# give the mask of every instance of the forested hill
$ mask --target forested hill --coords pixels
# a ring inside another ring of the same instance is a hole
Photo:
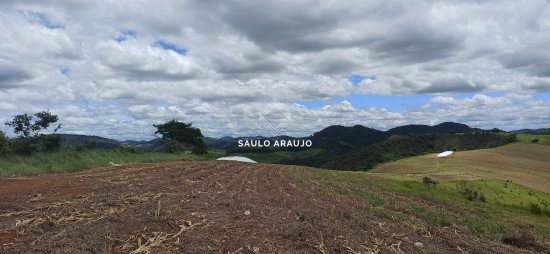
[[[338,125],[330,126],[320,131],[313,134],[310,138],[316,148],[322,148],[330,150],[350,150],[381,142],[394,135],[414,135],[437,134],[470,133],[480,131],[480,129],[472,128],[467,125],[453,122],[445,122],[434,126],[422,125],[406,125],[393,128],[387,131],[382,131],[358,125],[347,127]]]

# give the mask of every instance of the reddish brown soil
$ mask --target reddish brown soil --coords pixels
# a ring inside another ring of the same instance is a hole
[[[456,227],[436,228],[415,226],[392,219],[383,220],[371,214],[372,206],[365,200],[341,194],[329,184],[320,181],[296,182],[292,176],[299,167],[211,161],[207,162],[180,162],[134,165],[69,174],[0,179],[0,253],[462,253],[530,253],[525,249],[521,249],[478,237]]]

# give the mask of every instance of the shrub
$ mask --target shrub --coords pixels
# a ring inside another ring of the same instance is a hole
[[[53,134],[51,135],[47,135],[41,136],[37,139],[39,139],[39,143],[42,145],[42,149],[39,150],[49,151],[53,151],[58,150],[61,146],[62,141],[62,137],[59,135]]]
[[[30,155],[36,151],[36,144],[33,143],[32,140],[21,138],[17,138],[19,139],[15,139],[12,143],[12,151],[17,154],[22,155]]]
[[[539,141],[539,139],[537,138],[533,139],[532,138],[531,143],[538,143]]]
[[[137,153],[139,152],[133,147],[129,146],[122,145],[118,147],[117,146],[117,150],[122,152]]]
[[[457,183],[457,191],[465,198],[470,201],[479,200],[486,203],[486,199],[484,195],[481,191],[475,189],[464,181]]]
[[[203,142],[198,142],[194,147],[192,151],[193,154],[206,154],[208,153],[206,144]]]
[[[184,145],[182,143],[176,142],[165,142],[164,145],[165,151],[168,153],[180,153],[186,150]]]
[[[10,152],[10,147],[11,143],[9,139],[5,136],[4,132],[0,131],[0,156],[3,155],[4,155]]]
[[[541,215],[543,213],[543,209],[539,204],[535,203],[531,203],[529,206],[529,208],[530,212],[536,215]]]
[[[483,193],[481,193],[479,197],[479,200],[483,202],[486,202],[486,199]]]
[[[87,141],[82,145],[87,149],[95,149],[97,145],[98,144],[94,141]]]
[[[425,187],[429,188],[430,186],[430,185],[434,187],[435,188],[438,183],[438,182],[429,177],[424,177],[423,179],[423,183]]]
[[[95,149],[97,144],[95,141],[87,141],[82,144],[76,146],[76,150],[79,152],[81,152],[85,150],[88,150]]]

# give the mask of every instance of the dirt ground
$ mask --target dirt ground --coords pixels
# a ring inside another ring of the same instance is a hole
[[[531,253],[531,251],[484,239],[455,227],[436,228],[412,226],[392,219],[383,220],[370,213],[372,206],[364,200],[340,194],[328,184],[312,181],[306,184],[297,183],[291,176],[293,171],[304,170],[297,167],[233,162],[208,161],[204,162],[179,162],[131,165],[66,174],[10,178],[0,178],[0,253],[297,253]]]

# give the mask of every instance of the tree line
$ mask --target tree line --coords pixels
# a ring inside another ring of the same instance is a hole
[[[49,152],[58,150],[62,145],[62,137],[56,133],[61,129],[61,124],[56,124],[59,120],[58,116],[53,114],[49,111],[42,111],[31,115],[26,113],[17,115],[10,121],[4,124],[12,128],[16,138],[8,138],[5,133],[0,130],[0,155],[14,154],[27,155],[31,155],[37,152]],[[165,151],[171,153],[178,153],[186,151],[190,151],[195,154],[207,154],[207,147],[203,140],[204,136],[199,128],[193,127],[191,123],[185,123],[174,119],[164,123],[152,125],[156,128],[155,135],[159,135]],[[85,144],[87,148],[94,148],[89,144]],[[54,127],[50,133],[45,133],[52,127]]]

